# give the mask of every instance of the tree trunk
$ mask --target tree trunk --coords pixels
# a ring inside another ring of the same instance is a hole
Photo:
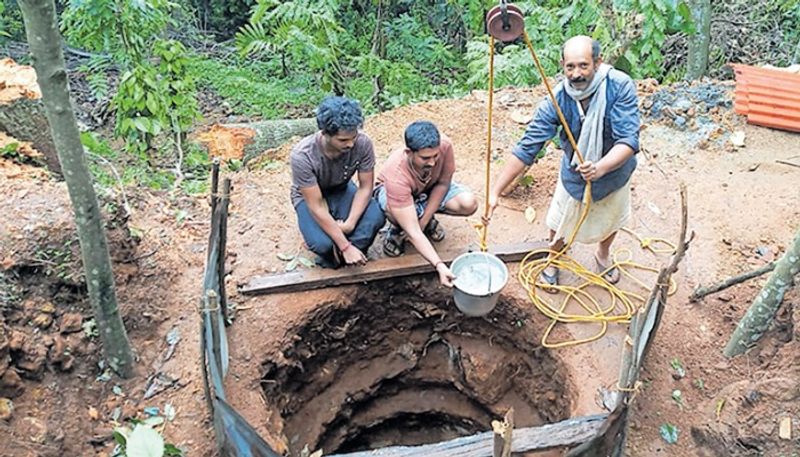
[[[774,270],[767,282],[737,326],[724,351],[725,357],[732,357],[744,352],[754,344],[768,329],[778,308],[782,301],[785,293],[791,286],[794,278],[800,271],[800,231],[799,229],[792,244],[777,262]]]
[[[48,169],[57,175],[61,176],[61,170],[56,150],[49,132],[49,126],[40,96],[40,92],[34,70],[30,67],[16,64],[12,59],[3,59],[0,63],[0,70],[5,81],[0,98],[0,128],[17,140],[30,142],[35,149],[43,155]]]
[[[686,79],[691,80],[698,79],[705,75],[707,71],[709,58],[710,34],[711,4],[709,0],[690,0],[689,3],[695,25],[696,31],[693,35],[689,36],[688,49],[688,57]]]
[[[381,59],[385,59],[386,55],[385,36],[383,32],[383,4],[382,0],[378,0],[376,18],[376,22],[372,37],[372,43],[371,53]],[[373,87],[372,102],[377,108],[379,112],[383,112],[384,108],[381,97],[384,87],[384,83],[382,75],[378,74],[373,79]]]
[[[53,139],[64,174],[65,180],[74,210],[89,297],[101,337],[108,364],[124,378],[132,374],[133,358],[125,328],[119,314],[108,248],[98,203],[86,162],[75,117],[70,102],[67,77],[61,45],[61,40],[53,0],[20,0],[27,37],[43,96],[43,102]]]
[[[219,157],[224,160],[231,159],[242,159],[245,163],[257,157],[266,151],[280,146],[293,137],[298,136],[305,136],[318,131],[316,118],[302,118],[298,119],[275,120],[247,123],[223,124],[214,125],[209,131],[199,135],[198,139],[206,144],[212,157]]]

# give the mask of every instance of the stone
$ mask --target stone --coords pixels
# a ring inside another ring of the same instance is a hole
[[[42,329],[46,329],[50,327],[53,323],[53,319],[52,314],[44,313],[38,313],[34,318],[31,323],[36,327]]]
[[[783,417],[780,422],[779,431],[779,437],[784,440],[791,440],[792,436],[791,432],[792,422],[791,417]]]
[[[675,110],[676,111],[681,112],[685,112],[689,110],[692,106],[693,105],[691,101],[689,99],[685,98],[680,98],[672,105]]]
[[[52,364],[59,363],[64,359],[65,353],[67,348],[66,343],[64,339],[61,335],[56,335],[53,339],[53,343],[48,353],[48,359]]]
[[[733,146],[738,147],[745,147],[745,132],[740,130],[733,132],[730,136],[730,142]]]
[[[9,340],[8,346],[11,351],[17,351],[22,350],[27,340],[27,335],[24,333],[16,330],[12,330],[10,339]]]
[[[66,354],[63,358],[58,364],[57,367],[60,371],[65,372],[71,371],[74,367],[75,357],[70,354]]]
[[[47,314],[51,314],[55,313],[56,308],[55,306],[52,302],[48,301],[39,306],[39,311]]]
[[[71,333],[78,332],[82,330],[82,326],[83,318],[81,314],[77,313],[66,313],[61,316],[60,331],[62,333]]]
[[[0,420],[8,421],[12,417],[13,411],[13,403],[10,399],[2,397],[4,398],[0,398]]]
[[[0,379],[0,396],[11,398],[15,398],[21,395],[24,391],[24,386],[22,380],[17,372],[13,369],[8,369]]]
[[[44,373],[45,364],[47,356],[47,348],[42,344],[34,344],[29,342],[23,349],[22,356],[16,360],[16,365],[19,370],[21,370],[21,375],[26,378],[38,380],[41,379]]]

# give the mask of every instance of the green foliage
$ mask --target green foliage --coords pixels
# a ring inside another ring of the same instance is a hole
[[[221,38],[226,39],[231,38],[236,31],[247,22],[248,15],[255,0],[192,0],[191,3],[195,8],[198,19],[205,22],[203,25],[217,32]]]
[[[76,46],[98,53],[81,67],[87,74],[90,87],[95,98],[105,98],[109,91],[106,70],[117,65],[122,71],[118,88],[112,99],[116,117],[115,134],[125,139],[128,150],[143,158],[148,157],[156,137],[164,131],[171,135],[182,135],[200,115],[195,98],[195,85],[187,70],[187,49],[179,42],[161,38],[167,27],[175,24],[171,15],[178,6],[168,0],[70,0],[62,16],[62,26],[66,39]]]
[[[34,261],[42,266],[46,276],[54,277],[71,282],[80,282],[82,274],[81,269],[75,270],[72,268],[74,261],[72,254],[73,246],[77,241],[77,239],[68,239],[62,246],[54,247],[47,247],[36,251],[34,255]],[[74,273],[79,277],[73,277]]]
[[[458,57],[452,52],[451,47],[435,36],[430,28],[415,17],[408,14],[404,14],[386,23],[385,30],[387,42],[386,47],[386,58],[392,61],[407,61],[414,67],[420,69],[424,74],[433,78],[448,79],[448,75],[452,74],[459,62]]]
[[[684,1],[662,0],[631,0],[631,11],[637,12],[643,16],[641,37],[632,48],[633,52],[625,54],[627,59],[634,66],[633,77],[654,77],[659,78],[663,76],[661,66],[663,59],[661,48],[666,39],[667,33],[686,32],[694,32],[690,11]]]
[[[110,90],[108,76],[107,72],[112,68],[114,64],[111,58],[105,55],[93,55],[88,61],[80,66],[79,70],[84,73],[88,84],[93,96],[99,100],[105,100],[109,95]]]
[[[170,12],[177,6],[168,0],[69,0],[62,16],[62,29],[67,42],[73,45],[93,52],[110,54],[115,62],[122,64],[124,68],[140,63],[148,57],[152,44],[164,31],[171,22]]]
[[[175,178],[171,172],[151,167],[142,157],[118,154],[107,142],[90,132],[83,132],[81,136],[81,141],[87,152],[89,169],[101,193],[109,189],[121,192],[125,186],[143,186],[158,190],[165,190],[171,188],[174,182]],[[205,172],[201,177],[205,178]],[[190,182],[185,185],[191,186]]]
[[[480,35],[484,33],[484,23],[486,12],[500,2],[493,0],[447,0],[447,4],[456,8],[458,14],[462,19],[466,27],[475,35]]]
[[[296,61],[304,61],[309,70],[318,74],[322,90],[343,93],[346,82],[340,63],[340,35],[345,32],[336,19],[336,12],[339,6],[337,0],[294,0],[281,2],[276,0],[258,0],[252,11],[250,22],[242,28],[236,36],[236,44],[242,55],[259,55],[280,53],[283,59],[289,56]]]
[[[525,45],[510,44],[503,46],[501,50],[495,53],[494,62],[494,88],[508,86],[521,86],[540,83],[541,79],[528,50]],[[488,88],[489,68],[489,43],[487,37],[481,37],[470,41],[467,45],[466,59],[470,76],[467,81],[468,87],[483,88]]]
[[[669,444],[673,444],[677,443],[679,435],[679,429],[674,425],[669,423],[665,423],[660,426],[659,431],[662,438]]]
[[[117,92],[112,102],[116,115],[116,124],[115,133],[125,139],[130,150],[139,154],[142,158],[146,157],[145,153],[152,145],[153,137],[162,131],[166,112],[163,100],[162,87],[159,83],[158,75],[155,67],[151,66],[137,65],[123,74],[120,80]]]
[[[12,267],[4,270],[0,270],[0,311],[3,311],[14,308],[19,302],[21,302],[24,295],[24,290],[17,280],[18,279],[12,270],[13,266]]]
[[[207,178],[211,166],[211,162],[207,150],[196,143],[188,143],[185,147],[185,154],[182,168],[185,174],[185,178],[181,183],[181,188],[188,194],[204,194],[208,192],[210,183]]]
[[[272,0],[259,0],[253,8],[250,21],[236,36],[237,47],[243,56],[252,56],[280,62],[280,72],[274,76],[284,79],[296,79],[294,68],[302,68],[302,73],[314,75],[313,83],[323,92],[345,93],[360,100],[368,111],[387,106],[392,107],[437,95],[452,94],[461,79],[460,59],[446,42],[434,32],[423,8],[419,11],[399,2],[382,3],[380,15],[375,3],[360,4],[359,10],[349,8],[335,0],[316,1],[298,0],[283,2]]]
[[[315,82],[314,75],[306,73],[293,75],[285,78],[280,77],[280,67],[278,62],[266,63],[255,60],[233,57],[229,60],[223,61],[204,58],[195,58],[190,61],[188,71],[190,76],[195,79],[200,87],[210,88],[226,100],[233,110],[240,114],[270,118],[283,118],[290,115],[292,109],[307,116],[325,95]]]
[[[126,139],[129,148],[141,155],[151,148],[153,138],[164,131],[179,135],[188,130],[194,120],[200,116],[195,97],[195,83],[189,73],[185,47],[179,42],[172,40],[159,40],[154,43],[153,53],[159,62],[158,66],[146,65],[136,65],[122,75],[113,103],[116,113],[116,134]]]
[[[24,40],[24,27],[20,9],[17,5],[15,0],[0,0],[0,45],[7,39],[18,40]]]
[[[160,82],[162,86],[160,93],[161,99],[156,99],[156,103],[160,103],[164,117],[161,121],[166,121],[174,134],[181,134],[188,131],[194,120],[198,119],[200,115],[195,97],[196,91],[194,79],[189,75],[188,68],[189,60],[186,49],[180,42],[173,40],[160,40],[155,43],[154,54],[159,60],[158,70],[161,77]]]
[[[113,436],[118,445],[112,457],[180,457],[184,455],[182,451],[174,445],[165,442],[163,436],[149,425],[147,420],[143,421],[134,421],[134,426],[132,430],[130,427],[118,427],[114,429]],[[163,418],[157,417],[149,419],[160,419],[163,423]]]
[[[561,46],[570,36],[587,35],[599,40],[606,56],[623,54],[616,64],[635,77],[663,77],[661,48],[668,34],[693,32],[691,15],[685,1],[669,0],[620,0],[608,3],[589,0],[574,0],[570,2],[552,0],[544,2],[521,2],[516,4],[524,11],[526,30],[547,75],[554,75],[560,71]],[[538,84],[541,79],[526,45],[519,40],[510,44],[498,44],[495,59],[495,86]],[[467,43],[466,57],[470,76],[466,83],[471,87],[485,87],[488,76],[488,37],[480,36]],[[622,43],[620,37],[631,35],[637,38],[631,43]],[[635,34],[635,27],[641,27],[641,34]]]

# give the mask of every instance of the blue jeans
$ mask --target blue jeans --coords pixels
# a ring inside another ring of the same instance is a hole
[[[309,249],[328,263],[333,263],[333,254],[334,244],[332,240],[315,221],[304,199],[295,208],[301,233]],[[385,223],[385,215],[374,198],[370,198],[369,204],[357,223],[355,228],[347,237],[350,242],[365,254],[373,242],[378,232]],[[346,220],[349,214],[358,187],[350,181],[347,185],[333,191],[328,191],[323,197],[327,203],[330,214],[336,220]]]

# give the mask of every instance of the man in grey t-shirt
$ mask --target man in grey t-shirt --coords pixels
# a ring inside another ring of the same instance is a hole
[[[300,230],[308,247],[319,256],[318,263],[323,266],[337,267],[343,264],[364,264],[367,260],[365,253],[386,221],[384,214],[372,196],[374,177],[374,153],[372,141],[358,129],[363,125],[363,115],[356,101],[342,97],[327,97],[317,108],[317,123],[320,131],[304,138],[293,148],[290,158],[292,173],[291,199],[297,214]],[[358,173],[358,187],[350,180]]]

